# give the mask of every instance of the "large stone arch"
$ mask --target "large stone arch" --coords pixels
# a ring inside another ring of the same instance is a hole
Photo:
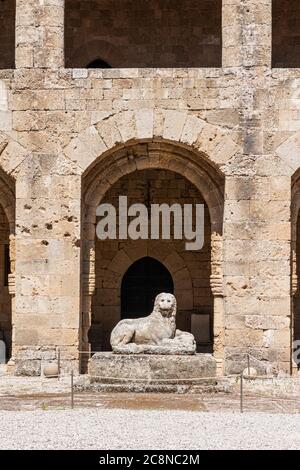
[[[300,286],[299,282],[300,266],[300,235],[299,231],[300,213],[300,133],[298,130],[284,140],[275,150],[276,155],[282,160],[282,168],[285,175],[290,178],[291,185],[291,189],[289,193],[287,188],[287,193],[290,194],[290,218],[291,242],[290,252],[291,272],[290,271],[291,281],[290,285],[291,305],[290,328],[290,347],[291,369],[292,373],[298,371],[298,366],[293,360],[293,344],[294,340],[300,339]]]
[[[299,283],[300,269],[300,235],[299,231],[300,227],[299,225],[300,219],[300,169],[298,169],[292,177],[291,200],[291,343],[292,354],[293,352],[293,341],[300,339],[300,332],[299,328],[300,320],[300,287]],[[291,369],[295,371],[299,368],[292,360],[291,363]]]
[[[211,164],[223,170],[230,159],[240,152],[240,147],[233,137],[234,133],[226,128],[209,123],[196,115],[184,110],[169,110],[146,108],[134,111],[122,111],[118,112],[100,111],[94,114],[92,121],[92,125],[81,132],[64,148],[65,155],[78,164],[83,173],[91,170],[98,161],[103,159],[114,149],[119,149],[131,146],[134,142],[158,140],[175,144],[180,147],[189,151],[193,149],[201,154],[202,159],[206,159]]]
[[[223,217],[224,195],[224,178],[217,165],[204,154],[185,144],[172,142],[158,138],[148,139],[132,140],[122,145],[117,145],[94,160],[84,172],[82,186],[82,260],[83,264],[82,277],[82,342],[81,347],[83,351],[89,351],[88,342],[88,330],[90,325],[91,305],[91,300],[95,287],[95,245],[94,238],[95,234],[96,208],[107,190],[121,177],[134,171],[151,168],[160,169],[166,169],[182,175],[194,185],[202,195],[208,206],[211,222],[211,288],[214,300],[214,354],[219,366],[219,373],[222,373],[223,367],[224,328],[223,319],[223,273],[222,269],[223,257]]]

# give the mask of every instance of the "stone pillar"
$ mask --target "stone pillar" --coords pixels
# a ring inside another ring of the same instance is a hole
[[[81,358],[81,371],[86,373],[87,369],[88,361],[91,351],[91,345],[89,339],[89,331],[91,326],[92,320],[91,316],[92,312],[92,297],[95,291],[95,241],[94,224],[86,224],[83,230],[83,238],[82,242],[83,246],[83,258],[82,281],[82,304],[81,313],[82,311],[80,334],[80,349],[82,353]]]
[[[15,353],[15,297],[16,293],[15,272],[15,236],[10,234],[10,245],[9,243],[10,258],[11,272],[8,277],[8,292],[11,298],[11,315],[12,337],[12,342],[11,346],[12,350],[10,359],[7,365],[7,369],[9,373],[13,373],[15,366],[15,359],[14,361]]]
[[[291,223],[291,287],[291,305],[291,339],[292,353],[293,355],[293,342],[295,338],[295,316],[297,315],[298,307],[300,303],[300,297],[299,282],[297,270],[297,243],[297,226],[299,211],[299,191],[297,191],[292,194]],[[291,370],[293,375],[297,375],[298,371],[298,367],[292,355],[291,359]]]
[[[16,294],[15,333],[15,353],[16,373],[39,375],[44,362],[57,360],[57,350],[60,349],[62,372],[78,368],[79,357],[80,293],[80,264],[81,176],[80,172],[70,161],[59,155],[43,154],[33,154],[28,162],[20,170],[16,184]]]
[[[64,66],[64,0],[16,0],[16,68],[51,68],[56,69]]]
[[[272,5],[272,0],[223,0],[223,11],[222,18],[223,26],[222,30],[223,54],[223,67],[271,67],[271,55]]]
[[[247,354],[251,354],[251,366],[256,367],[259,373],[272,373],[279,369],[289,372],[290,366],[290,197],[291,186],[290,171],[276,155],[270,133],[270,118],[267,97],[270,91],[272,5],[272,0],[223,0],[223,65],[225,73],[231,73],[237,77],[238,84],[235,92],[240,101],[240,131],[241,152],[226,170],[224,225],[224,284],[225,306],[225,352],[227,373],[240,373],[247,364]]]
[[[214,356],[217,362],[217,375],[221,377],[224,373],[224,341],[225,337],[224,332],[224,309],[223,286],[223,272],[222,268],[223,258],[223,243],[221,235],[214,232],[213,231],[211,239],[211,276],[210,280],[211,288],[214,300],[213,323],[213,334]]]
[[[224,288],[225,292],[226,344],[225,352],[227,373],[239,373],[247,364],[247,354],[251,354],[251,366],[257,368],[260,374],[275,373],[279,370],[289,372],[290,368],[290,242],[291,236],[290,213],[290,178],[283,170],[289,171],[272,155],[266,155],[252,152],[253,166],[243,175],[233,174],[226,178],[226,190],[224,228]],[[273,169],[276,163],[278,165],[275,176]]]

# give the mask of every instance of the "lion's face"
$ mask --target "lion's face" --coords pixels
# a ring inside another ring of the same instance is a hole
[[[158,312],[163,316],[167,316],[176,315],[176,300],[174,296],[174,295],[166,293],[161,293],[156,297],[154,306],[154,310]]]

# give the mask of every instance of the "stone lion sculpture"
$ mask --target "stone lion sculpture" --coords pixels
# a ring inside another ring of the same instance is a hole
[[[120,321],[113,330],[111,334],[111,345],[114,353],[121,354],[195,354],[196,348],[195,338],[192,334],[176,329],[176,319],[177,303],[174,295],[166,293],[162,293],[156,296],[153,312],[147,317],[135,319],[125,319]]]

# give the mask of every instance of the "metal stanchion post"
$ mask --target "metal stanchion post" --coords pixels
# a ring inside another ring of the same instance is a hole
[[[240,412],[243,413],[243,371],[240,376]]]
[[[72,369],[71,374],[71,407],[73,410],[74,406],[74,373]]]
[[[60,377],[61,369],[61,365],[60,352],[60,348],[58,348],[57,354],[58,370],[58,377]]]

